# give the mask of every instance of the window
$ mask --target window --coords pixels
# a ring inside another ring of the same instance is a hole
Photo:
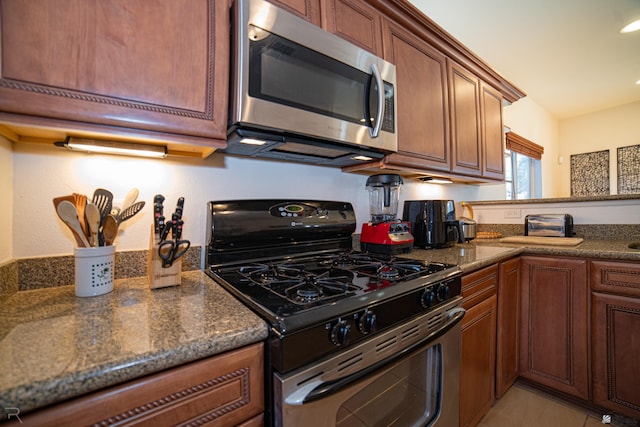
[[[541,172],[541,158],[544,148],[512,132],[507,132],[506,137],[505,164],[505,173],[506,195],[506,200],[540,198],[541,196],[542,181]]]

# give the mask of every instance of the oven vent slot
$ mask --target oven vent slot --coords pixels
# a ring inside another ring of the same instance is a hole
[[[376,345],[376,353],[380,353],[385,351],[394,346],[397,344],[397,340],[395,336],[387,340]]]
[[[340,372],[352,367],[353,366],[363,362],[363,355],[364,354],[360,353],[359,354],[338,363],[338,371]]]
[[[402,332],[402,340],[404,341],[411,340],[417,338],[419,338],[420,334],[420,325],[415,325],[415,326],[409,329]]]
[[[441,326],[442,320],[442,314],[440,313],[432,317],[427,320],[427,326],[428,330],[432,330],[437,328]]]

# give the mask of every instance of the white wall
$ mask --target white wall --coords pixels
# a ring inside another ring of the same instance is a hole
[[[558,170],[557,166],[559,135],[559,125],[556,119],[528,96],[504,108],[504,124],[517,134],[543,147],[544,151],[541,162],[542,172],[542,198],[563,197],[557,185],[558,179]]]
[[[558,155],[563,157],[564,161],[558,168],[558,180],[559,196],[570,197],[570,155],[575,154],[586,153],[610,149],[610,194],[617,194],[617,148],[640,144],[640,101],[629,104],[569,119],[561,120],[559,128],[560,138]]]
[[[0,135],[0,199],[2,200],[0,212],[0,236],[3,236],[0,240],[0,264],[1,264],[13,258],[12,250],[13,248],[12,233],[13,201],[14,197],[13,188],[13,168],[12,143]]]
[[[148,202],[143,211],[125,224],[116,242],[117,250],[140,250],[148,247],[150,227],[153,221],[152,202],[154,195],[160,193],[166,197],[165,212],[172,212],[177,198],[185,196],[185,218],[184,238],[191,240],[193,245],[205,245],[206,202],[212,200],[258,198],[300,198],[348,201],[355,205],[359,231],[361,224],[369,219],[368,194],[365,188],[366,176],[343,173],[338,169],[288,163],[240,158],[215,154],[204,160],[154,160],[130,157],[90,155],[71,152],[50,146],[20,143],[14,146],[13,232],[6,232],[8,244],[6,258],[20,258],[72,254],[74,242],[70,230],[56,217],[51,198],[77,192],[91,196],[96,188],[105,188],[113,192],[119,203],[133,186],[140,190],[140,199]],[[401,190],[401,200],[451,198],[459,200],[476,200],[478,187],[460,185],[442,186],[408,181]],[[3,163],[11,164],[11,157],[5,150]],[[5,191],[7,200],[11,200],[11,191]],[[3,167],[3,176],[12,177]]]
[[[582,225],[607,224],[640,224],[640,199],[632,199],[628,200],[616,200],[581,202],[573,202],[567,201],[555,203],[528,203],[489,205],[474,205],[474,219],[483,224],[524,224],[525,215],[534,214],[571,214],[575,224]]]

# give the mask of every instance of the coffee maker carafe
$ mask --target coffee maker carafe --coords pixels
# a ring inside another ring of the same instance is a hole
[[[400,175],[390,174],[381,174],[371,176],[367,179],[366,186],[369,192],[369,204],[371,216],[371,222],[363,224],[360,242],[363,251],[387,254],[408,253],[412,248],[414,239],[410,232],[410,225],[397,219],[400,186],[404,183]]]
[[[460,243],[464,243],[464,236],[460,225],[460,221],[456,219],[454,200],[422,200],[420,201],[405,201],[403,212],[403,220],[410,223],[414,238],[414,246],[422,248],[444,248],[454,246],[456,242]]]

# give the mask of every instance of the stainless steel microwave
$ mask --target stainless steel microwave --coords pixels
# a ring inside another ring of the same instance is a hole
[[[229,153],[288,160],[332,166],[345,166],[382,158],[385,154],[397,151],[395,77],[394,65],[294,15],[263,0],[236,0],[232,12],[233,43],[232,48],[231,89],[228,136],[228,147],[224,151]]]

